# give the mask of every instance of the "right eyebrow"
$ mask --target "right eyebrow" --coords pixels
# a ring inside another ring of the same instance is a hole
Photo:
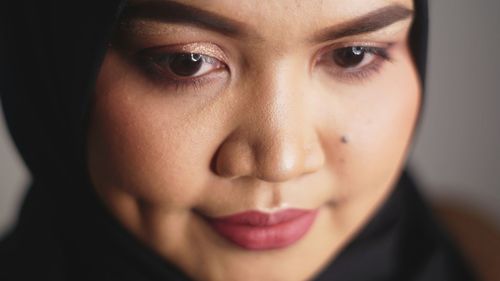
[[[136,19],[148,19],[166,23],[181,23],[191,25],[210,30],[232,37],[238,38],[249,37],[263,39],[260,35],[247,24],[207,10],[170,0],[151,0],[127,5],[121,15],[122,22],[127,22]],[[412,17],[413,15],[413,10],[398,4],[393,4],[375,10],[342,23],[336,24],[318,31],[309,40],[313,42],[323,42],[332,40],[336,40],[340,38],[377,31],[394,23]]]
[[[242,37],[248,35],[250,31],[249,27],[245,24],[234,19],[231,19],[213,12],[208,11],[198,8],[177,2],[168,0],[160,1],[146,1],[142,3],[127,5],[121,15],[122,21],[126,22],[135,19],[149,19],[156,20],[160,22],[171,23],[181,23],[188,24],[210,30],[233,37]]]
[[[373,32],[384,28],[396,22],[410,18],[413,16],[413,10],[410,9],[398,4],[394,4],[380,8],[361,16],[355,18],[343,23],[337,24],[333,26],[325,28],[314,35],[311,41],[316,42],[322,42],[332,40],[336,40],[340,38]]]

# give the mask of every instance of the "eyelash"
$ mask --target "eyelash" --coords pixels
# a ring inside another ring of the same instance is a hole
[[[214,80],[214,77],[209,77],[213,72],[228,71],[228,66],[223,62],[213,57],[199,53],[175,52],[155,52],[149,53],[147,49],[146,51],[140,53],[140,57],[139,62],[154,79],[168,88],[173,88],[177,91],[182,91],[190,89],[199,90],[204,86]],[[326,66],[326,71],[336,80],[349,83],[362,82],[372,77],[372,75],[378,73],[385,62],[392,62],[392,58],[389,54],[389,49],[392,45],[382,47],[359,44],[352,44],[334,48],[329,47],[327,51],[323,52],[316,61],[315,65]],[[204,63],[214,63],[220,66],[202,75],[184,78],[174,77],[176,75],[171,73],[168,66],[161,65],[160,58],[164,60],[167,57],[181,54],[190,55],[200,55]],[[363,51],[363,56],[367,55],[371,55],[375,56],[372,61],[363,66],[358,69],[358,67],[346,68],[339,66],[332,58],[324,60],[324,56],[340,50],[350,48],[361,48]]]
[[[167,88],[173,88],[177,91],[181,91],[190,89],[199,90],[213,79],[207,77],[211,72],[221,71],[222,68],[227,70],[227,66],[222,62],[215,58],[204,54],[180,52],[155,52],[149,53],[147,49],[139,54],[139,63],[154,80]],[[221,67],[206,73],[197,77],[185,78],[173,78],[174,74],[169,73],[170,71],[165,66],[161,65],[160,58],[172,56],[178,54],[199,54],[204,63],[212,62],[216,62],[221,65]]]
[[[331,48],[321,54],[315,64],[321,66],[326,65],[326,71],[337,80],[340,81],[350,83],[363,82],[372,77],[373,74],[379,73],[385,62],[393,62],[393,59],[389,52],[389,50],[393,44],[389,44],[383,47],[363,44],[349,44],[341,47]],[[349,49],[353,49],[355,48],[359,48],[363,50],[363,57],[367,55],[372,55],[374,56],[370,62],[361,67],[357,66],[349,68],[345,68],[336,64],[332,58],[328,59],[323,58],[326,55],[330,55],[334,52]]]

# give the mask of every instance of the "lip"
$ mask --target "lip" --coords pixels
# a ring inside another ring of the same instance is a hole
[[[266,250],[283,248],[292,245],[303,237],[311,227],[319,210],[287,209],[277,212],[271,213],[267,213],[256,211],[249,211],[223,217],[215,218],[208,218],[207,220],[210,226],[220,235],[236,245],[249,250]]]

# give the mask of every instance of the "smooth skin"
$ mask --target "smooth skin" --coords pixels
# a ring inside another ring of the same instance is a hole
[[[309,280],[330,262],[365,223],[389,194],[404,165],[420,106],[420,85],[407,41],[412,18],[406,17],[378,30],[334,39],[316,35],[329,28],[338,29],[355,19],[393,4],[413,10],[412,0],[279,0],[271,1],[249,0],[176,0],[181,4],[217,14],[238,26],[207,27],[205,23],[160,19],[161,9],[153,16],[132,16],[117,26],[115,39],[107,52],[97,80],[88,133],[88,168],[96,191],[112,213],[133,235],[195,280]],[[303,238],[288,247],[270,250],[246,250],[226,240],[211,229],[203,217],[218,217],[250,210],[270,212],[284,208],[318,209],[319,213],[311,228]],[[200,69],[196,82],[189,77],[176,76],[171,66],[151,61],[159,53],[196,53],[211,58]],[[351,46],[386,47],[389,61],[378,54],[366,54],[359,66],[343,68],[332,59],[332,51]],[[130,11],[137,11],[144,2],[173,3],[165,0],[131,2]]]

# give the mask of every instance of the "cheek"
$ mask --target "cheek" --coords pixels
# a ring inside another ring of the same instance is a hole
[[[409,60],[406,64],[401,63],[398,67],[388,67],[381,78],[362,89],[358,88],[346,91],[342,101],[338,102],[335,128],[330,127],[326,130],[330,132],[327,153],[333,170],[337,175],[338,186],[346,187],[341,192],[346,196],[351,196],[357,193],[369,194],[371,192],[378,192],[382,189],[388,189],[402,166],[410,143],[420,104],[420,90],[417,75],[412,64]],[[344,143],[341,138],[345,138]]]
[[[97,85],[96,94],[89,132],[89,163],[93,182],[100,193],[125,193],[144,202],[177,208],[192,205],[199,195],[202,177],[191,176],[207,170],[199,168],[208,166],[210,161],[209,144],[203,142],[207,139],[204,120],[195,116],[186,117],[187,113],[182,104],[172,102],[167,95],[149,91],[137,77],[123,76],[115,71],[105,71],[109,68],[121,69],[119,65],[112,64],[115,60],[105,60]]]

